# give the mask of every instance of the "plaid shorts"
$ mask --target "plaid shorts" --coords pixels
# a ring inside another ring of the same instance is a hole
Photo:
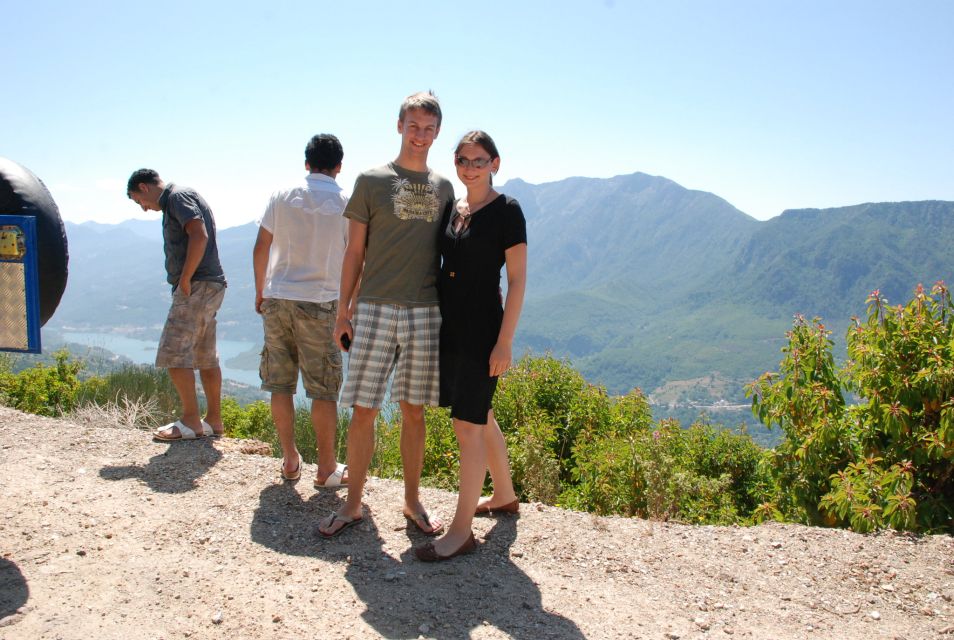
[[[411,307],[387,304],[359,303],[354,318],[354,337],[349,353],[347,375],[339,404],[346,407],[355,406],[377,409],[381,408],[386,394],[390,375],[396,369],[390,397],[393,402],[403,401],[413,405],[437,405],[439,401],[439,339],[441,316],[438,305]]]
[[[342,379],[342,358],[333,336],[338,301],[321,303],[269,298],[264,300],[261,306],[265,337],[259,372],[263,390],[275,393],[294,395],[297,389],[298,373],[300,369],[307,398],[325,401],[337,401]]]
[[[222,303],[225,291],[225,284],[202,281],[193,281],[191,289],[191,295],[185,296],[178,287],[173,293],[172,302],[158,347],[155,366],[161,368],[209,369],[218,367],[218,357],[216,349],[216,314]]]

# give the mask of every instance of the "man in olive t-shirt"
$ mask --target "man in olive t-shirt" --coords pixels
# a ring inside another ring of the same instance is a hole
[[[437,238],[442,212],[454,202],[452,183],[427,168],[427,154],[441,127],[441,109],[436,97],[429,92],[410,95],[401,106],[397,127],[403,141],[396,161],[360,174],[344,214],[349,220],[349,239],[343,263],[335,336],[341,348],[350,352],[347,376],[339,404],[354,407],[348,437],[349,486],[347,504],[320,523],[319,532],[329,538],[362,520],[361,498],[374,448],[374,420],[384,401],[391,372],[395,372],[390,398],[399,403],[402,416],[401,450],[405,484],[404,515],[425,534],[435,535],[443,529],[441,521],[429,517],[419,498],[419,483],[423,466],[425,430],[424,405],[437,406],[439,399],[438,361],[440,317],[436,285],[439,265]]]

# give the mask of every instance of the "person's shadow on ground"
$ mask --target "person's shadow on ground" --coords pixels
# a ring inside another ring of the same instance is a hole
[[[408,531],[408,548],[397,558],[387,552],[371,513],[365,510],[364,522],[329,540],[322,539],[317,532],[318,521],[342,504],[335,492],[320,492],[305,501],[292,485],[276,484],[263,489],[251,526],[251,538],[257,543],[284,554],[321,558],[331,561],[347,561],[346,578],[367,608],[361,617],[384,638],[417,638],[422,635],[444,639],[469,638],[473,629],[489,624],[517,639],[562,638],[585,638],[574,622],[544,609],[539,589],[530,577],[511,561],[509,551],[517,536],[517,518],[505,517],[497,521],[475,553],[443,563],[422,563],[414,557],[411,547],[424,543],[429,539],[413,530]]]
[[[9,560],[0,557],[0,620],[13,615],[29,600],[29,590],[26,579],[16,564]]]
[[[106,466],[99,471],[100,477],[107,480],[117,480],[138,479],[154,491],[162,493],[184,493],[197,488],[196,480],[209,471],[222,457],[222,453],[218,450],[206,439],[185,441],[170,442],[167,450],[150,458],[149,462],[144,465]]]
[[[287,555],[317,557],[321,554],[318,546],[322,541],[317,532],[319,520],[339,506],[340,501],[334,491],[324,490],[315,494],[305,501],[294,484],[287,483],[269,485],[261,491],[259,504],[254,513],[251,525],[251,539],[258,544]]]
[[[345,575],[368,608],[362,617],[381,635],[390,638],[416,638],[421,635],[439,638],[470,638],[473,629],[489,624],[516,639],[560,638],[569,639],[585,637],[573,621],[544,609],[539,589],[530,577],[512,562],[509,551],[517,536],[517,518],[503,517],[498,520],[474,553],[441,563],[424,563],[416,559],[410,547],[398,560],[381,552],[379,537],[376,549],[371,549],[358,561],[354,555]],[[423,544],[428,538],[408,531],[413,546]],[[394,586],[382,588],[382,581]]]

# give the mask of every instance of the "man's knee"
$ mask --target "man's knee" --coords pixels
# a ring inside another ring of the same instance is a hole
[[[359,429],[360,430],[369,430],[373,429],[374,421],[378,412],[377,409],[362,407],[355,405],[353,408],[352,418],[349,426],[349,430]]]
[[[421,405],[410,404],[405,402],[400,402],[399,405],[402,413],[403,421],[408,424],[415,425],[423,425],[424,419],[424,407]]]

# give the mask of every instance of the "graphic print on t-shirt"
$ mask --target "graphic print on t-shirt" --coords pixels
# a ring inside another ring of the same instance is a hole
[[[438,219],[440,211],[440,201],[434,186],[430,183],[415,183],[403,178],[395,178],[393,188],[393,208],[395,216],[402,220],[423,220],[430,223]]]

